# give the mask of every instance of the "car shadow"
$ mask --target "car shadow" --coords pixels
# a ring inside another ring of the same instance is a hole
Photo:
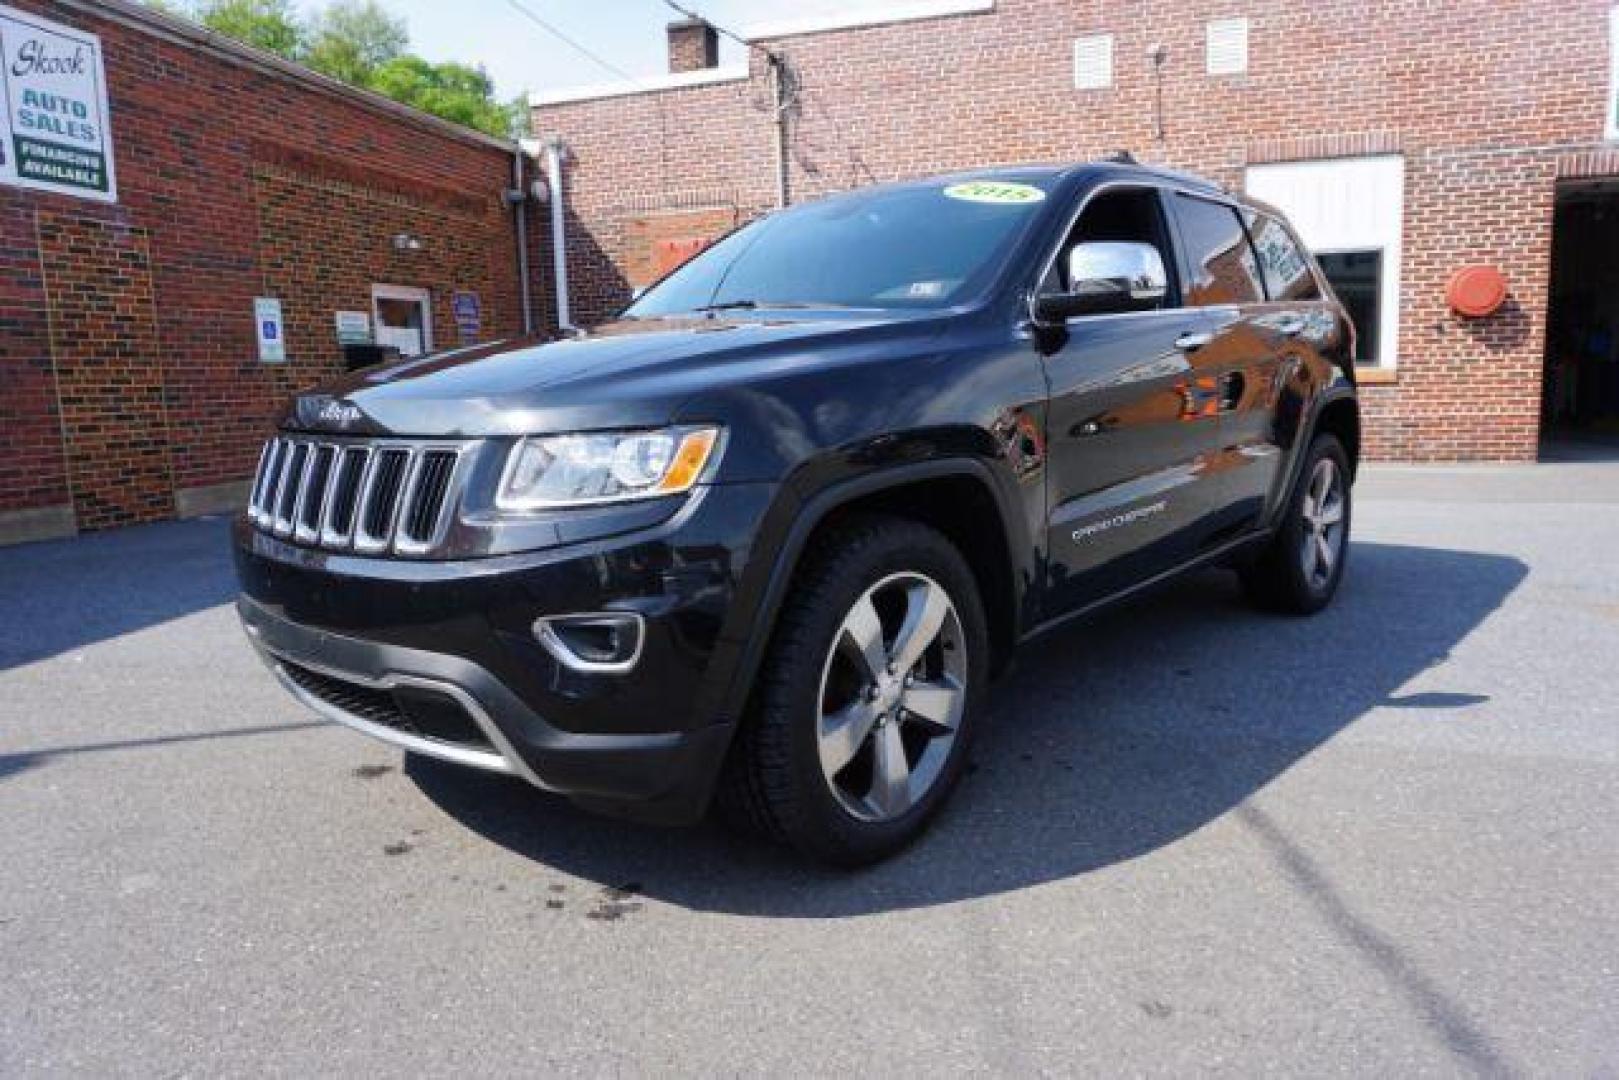
[[[0,552],[0,671],[74,650],[227,603],[235,597],[228,519],[222,516],[129,527],[67,539],[20,545]]]
[[[1093,620],[1054,632],[1025,648],[1012,672],[995,686],[967,777],[940,818],[917,844],[882,865],[852,873],[815,868],[768,844],[735,837],[711,824],[691,830],[660,830],[597,817],[508,778],[412,758],[406,771],[429,798],[466,827],[543,866],[687,908],[771,917],[837,917],[931,905],[1004,892],[1085,873],[1156,850],[1226,814],[1333,735],[1378,706],[1409,710],[1410,724],[1439,723],[1486,699],[1463,686],[1401,696],[1404,684],[1441,661],[1519,585],[1528,569],[1514,558],[1398,545],[1355,543],[1342,591],[1332,608],[1311,619],[1259,615],[1244,605],[1231,574],[1203,573]]]

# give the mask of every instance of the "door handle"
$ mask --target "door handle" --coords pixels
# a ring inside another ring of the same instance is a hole
[[[1277,322],[1277,329],[1283,335],[1291,337],[1299,335],[1305,329],[1306,323],[1304,319],[1298,316],[1288,316]]]
[[[1174,340],[1174,347],[1181,352],[1193,352],[1211,343],[1214,335],[1210,332],[1191,332],[1185,333]]]

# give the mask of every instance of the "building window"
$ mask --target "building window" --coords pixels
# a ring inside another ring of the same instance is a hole
[[[1113,79],[1113,36],[1108,33],[1081,37],[1074,41],[1074,87],[1081,90],[1104,89],[1111,87]]]
[[[1383,253],[1379,248],[1317,253],[1318,264],[1347,311],[1356,331],[1357,344],[1355,362],[1362,365],[1377,365],[1380,355],[1379,339],[1382,317]]]
[[[1212,20],[1206,24],[1206,70],[1208,75],[1231,75],[1244,74],[1248,68],[1248,52],[1249,22],[1246,17]]]
[[[1304,161],[1251,166],[1245,176],[1246,193],[1280,208],[1305,246],[1315,254],[1324,274],[1356,324],[1358,335],[1357,360],[1367,366],[1394,368],[1398,357],[1404,178],[1404,160],[1400,155]]]
[[[401,357],[415,357],[433,350],[433,342],[430,291],[419,287],[377,284],[372,287],[372,298],[376,345],[398,349]]]

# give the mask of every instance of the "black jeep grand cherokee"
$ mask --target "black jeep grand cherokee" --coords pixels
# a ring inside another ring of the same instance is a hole
[[[316,711],[410,751],[515,775],[585,804],[666,822],[694,821],[713,802],[817,858],[849,864],[881,858],[918,834],[960,777],[987,683],[1021,640],[1185,570],[1213,563],[1235,566],[1252,597],[1271,609],[1308,614],[1328,603],[1343,573],[1359,439],[1351,325],[1281,216],[1187,176],[1111,162],[1066,168],[1015,168],[873,188],[775,213],[734,232],[651,288],[611,323],[569,341],[497,345],[394,364],[297,398],[264,454],[248,512],[235,528],[242,620],[285,687]]]

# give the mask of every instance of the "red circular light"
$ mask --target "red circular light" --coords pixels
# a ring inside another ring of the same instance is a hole
[[[1489,265],[1473,265],[1462,268],[1449,281],[1446,292],[1448,303],[1455,312],[1466,317],[1483,317],[1495,313],[1505,301],[1507,294],[1507,283],[1500,271]]]

